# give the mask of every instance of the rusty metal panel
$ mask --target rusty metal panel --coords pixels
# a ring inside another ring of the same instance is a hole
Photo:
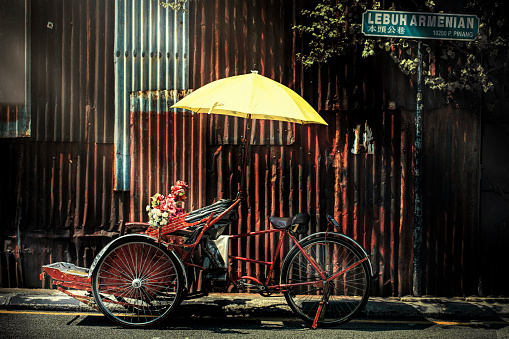
[[[344,233],[356,239],[371,254],[375,270],[380,273],[373,293],[384,295],[408,294],[411,289],[410,264],[412,237],[411,227],[404,227],[412,221],[411,169],[412,127],[409,113],[397,111],[322,111],[330,126],[294,125],[296,141],[291,144],[251,144],[246,176],[247,196],[239,211],[239,221],[229,229],[230,235],[269,228],[268,217],[272,215],[287,216],[306,211],[312,216],[311,231],[323,231],[327,228],[326,215],[331,214],[338,220]],[[185,208],[189,211],[203,206],[221,198],[234,198],[239,188],[242,147],[237,144],[215,144],[205,137],[209,131],[217,131],[217,120],[208,115],[168,110],[177,92],[163,91],[159,92],[140,92],[131,94],[131,137],[132,163],[131,220],[147,220],[145,209],[150,196],[158,192],[167,194],[171,185],[177,180],[185,180],[192,187]],[[232,255],[249,256],[259,260],[269,260],[277,240],[268,237],[241,240],[231,248]],[[233,269],[238,273],[259,276],[265,274],[263,266],[251,263],[241,263]],[[261,132],[258,124],[249,138],[256,139]],[[271,132],[276,140],[287,133],[282,130]],[[243,121],[237,121],[233,128],[243,129]]]
[[[325,214],[332,214],[339,220],[345,232],[355,238],[371,253],[379,274],[374,294],[393,295],[408,294],[411,289],[410,271],[411,259],[411,217],[412,203],[411,177],[412,124],[408,113],[380,112],[374,113],[325,111],[330,127],[289,125],[276,127],[270,122],[257,122],[250,139],[253,144],[247,170],[248,198],[240,210],[240,220],[229,231],[234,234],[268,228],[267,215],[289,215],[305,210],[312,215],[312,230],[322,230],[326,227]],[[350,99],[349,94],[355,85],[366,86],[366,79],[363,65],[335,65],[319,72],[301,69],[294,55],[304,47],[291,28],[302,20],[299,12],[306,2],[296,0],[291,6],[283,1],[272,0],[257,2],[217,2],[195,1],[190,6],[190,51],[190,84],[192,88],[198,88],[214,80],[228,76],[247,73],[253,69],[292,88],[319,109],[332,107],[354,108],[379,105],[380,96],[370,97],[372,87],[385,87],[376,81]],[[234,118],[212,117],[209,122],[207,165],[207,204],[220,197],[233,197],[238,190],[241,149],[238,142],[244,131],[244,121]],[[241,242],[231,249],[233,254],[250,255],[260,260],[268,260],[275,246],[267,239]],[[358,146],[367,125],[371,129],[375,141],[371,146],[371,154],[362,148],[351,151]],[[262,274],[260,265],[243,263],[234,270],[249,274]],[[374,70],[378,65],[368,65]]]
[[[112,16],[114,4],[110,1],[91,0],[86,2],[74,0],[69,1],[53,0],[43,2],[32,2],[32,23],[31,27],[32,47],[31,59],[32,75],[32,133],[36,141],[113,143],[113,137],[111,130],[114,120],[114,99],[113,46],[114,22]]]
[[[115,186],[115,190],[130,190],[130,153],[129,149],[130,93],[138,91],[183,90],[188,88],[188,72],[189,66],[188,53],[188,18],[185,12],[167,9],[159,5],[159,1],[153,0],[116,0],[115,5],[115,39],[114,43],[115,77]]]
[[[40,263],[46,264],[51,260],[71,258],[74,263],[89,265],[97,249],[121,232],[124,221],[128,219],[127,211],[129,196],[113,190],[113,170],[114,74],[113,69],[114,3],[110,1],[51,0],[42,2],[30,2],[32,14],[30,23],[32,84],[31,90],[32,138],[23,140],[3,140],[0,144],[0,156],[8,165],[0,169],[1,178],[9,178],[0,182],[0,218],[3,222],[1,232],[1,264],[2,286],[39,287]],[[12,108],[2,108],[1,116],[13,120],[18,112]]]
[[[0,219],[4,221],[0,234],[3,246],[1,255],[15,259],[15,263],[2,267],[2,274],[15,278],[16,286],[35,287],[40,286],[38,275],[41,269],[35,269],[33,260],[38,260],[38,254],[47,253],[47,259],[69,256],[74,263],[82,262],[85,250],[87,259],[86,263],[90,264],[93,255],[104,244],[121,233],[124,222],[128,217],[122,206],[128,206],[128,197],[113,191],[113,144],[107,144],[28,142],[9,142],[5,140],[0,145],[0,154],[3,160],[11,165],[0,168],[0,175],[10,180],[2,180],[0,184]],[[51,247],[57,243],[62,245],[59,247]],[[9,280],[9,286],[13,287],[13,282]]]
[[[191,210],[204,206],[207,183],[205,157],[207,150],[205,140],[207,115],[195,114],[187,112],[175,112],[169,108],[178,97],[182,97],[185,93],[177,91],[147,91],[145,92],[132,92],[131,97],[131,165],[130,218],[135,221],[148,220],[145,209],[149,201],[149,197],[157,193],[168,194],[172,185],[178,180],[183,180],[189,184],[190,188],[185,208]]]
[[[2,148],[2,158],[13,163],[6,172],[12,180],[3,183],[2,200],[11,202],[11,207],[16,205],[16,196],[21,195],[21,220],[24,236],[72,238],[76,236],[97,235],[111,236],[110,232],[119,232],[121,226],[118,213],[118,199],[112,190],[113,154],[113,146],[109,144],[59,143],[49,146],[44,142],[4,144]],[[8,216],[14,212],[10,209],[0,210]],[[6,216],[6,221],[13,218]]]
[[[482,265],[490,265],[491,260],[480,254],[480,239],[488,240],[489,228],[483,230],[479,228],[479,179],[480,125],[477,111],[457,108],[450,105],[440,109],[428,111],[425,116],[425,126],[427,130],[424,146],[423,191],[425,207],[423,211],[424,228],[425,254],[423,273],[426,277],[426,288],[423,293],[434,295],[452,296],[457,295],[474,295],[478,293]],[[494,238],[490,240],[496,252],[502,253],[506,252],[505,246]],[[499,278],[501,273],[485,271],[483,276],[487,279]],[[486,293],[497,284],[486,284]],[[481,258],[487,261],[481,265]]]
[[[509,144],[508,122],[509,118],[504,116],[503,111],[493,111],[486,114],[483,118],[482,159],[482,178],[480,186],[481,193],[480,202],[481,206],[479,243],[478,244],[478,257],[480,270],[479,293],[483,295],[502,295],[507,294],[506,290],[507,286],[504,273],[509,275],[509,265],[506,260],[493,260],[493,258],[509,258],[509,246],[506,246],[506,241],[509,237],[509,150],[505,145]]]
[[[29,115],[27,112],[26,106],[0,106],[0,138],[7,138],[30,137],[31,135],[31,120]]]

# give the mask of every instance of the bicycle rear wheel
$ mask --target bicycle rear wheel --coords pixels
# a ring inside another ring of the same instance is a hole
[[[368,263],[357,249],[342,239],[331,237],[320,237],[311,239],[300,244],[304,250],[316,263],[320,267],[320,271],[325,275],[325,280],[297,247],[293,248],[287,256],[282,267],[281,284],[298,284],[287,288],[284,293],[286,300],[291,308],[300,318],[309,323],[313,323],[321,302],[323,308],[316,324],[322,326],[336,326],[351,320],[365,305],[369,297],[370,281],[371,277]],[[336,275],[338,275],[328,282],[324,281]]]
[[[161,321],[169,315],[180,302],[183,294],[183,275],[182,270],[176,258],[164,248],[149,239],[127,239],[109,248],[100,259],[92,275],[91,283],[93,296],[98,307],[104,315],[114,322],[124,327],[144,327],[151,326]]]

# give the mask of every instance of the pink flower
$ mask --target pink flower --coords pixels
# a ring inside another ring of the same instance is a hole
[[[161,207],[162,209],[170,212],[170,213],[174,213],[172,211],[176,206],[175,202],[172,196],[167,196],[161,203]]]
[[[163,226],[172,220],[183,214],[184,214],[184,209],[179,206],[177,202],[187,200],[186,193],[188,186],[184,181],[177,181],[175,185],[171,187],[171,193],[166,196],[158,193],[151,197],[151,205],[146,207],[149,213],[150,223],[152,225]],[[162,218],[158,216],[162,214]]]
[[[176,201],[184,201],[187,199],[186,194],[186,193],[188,186],[185,182],[181,181],[177,181],[177,183],[173,186],[171,188],[171,192],[174,196]]]

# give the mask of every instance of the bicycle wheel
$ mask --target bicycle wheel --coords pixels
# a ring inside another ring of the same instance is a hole
[[[107,318],[124,327],[145,327],[153,325],[161,321],[169,315],[180,302],[183,292],[183,275],[182,270],[176,258],[167,251],[149,239],[127,239],[109,248],[100,259],[92,275],[91,283],[93,296],[98,307]]]
[[[369,291],[371,275],[367,261],[362,261],[364,256],[360,255],[358,250],[342,239],[330,237],[320,237],[311,239],[300,244],[304,250],[316,263],[325,277],[325,280],[300,250],[295,246],[287,256],[282,267],[281,284],[298,284],[286,288],[284,295],[290,307],[300,318],[309,323],[313,323],[321,303],[323,304],[317,324],[323,326],[336,326],[348,321],[364,307],[369,297]],[[330,277],[335,278],[325,282]]]

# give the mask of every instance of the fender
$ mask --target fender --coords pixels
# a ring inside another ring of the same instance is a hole
[[[132,238],[132,240],[141,239],[147,239],[151,240],[155,244],[157,244],[156,239],[151,236],[143,234],[129,234],[117,238],[108,243],[96,256],[93,261],[88,274],[88,278],[91,279],[93,273],[96,267],[96,266],[100,259],[109,248],[120,241],[128,238]],[[184,279],[184,288],[188,289],[189,285],[188,284],[188,279],[185,267],[182,261],[173,251],[167,250],[166,252],[174,258],[179,264],[181,268]]]
[[[369,265],[370,270],[371,274],[371,277],[374,277],[373,269],[372,264],[370,258],[367,253],[362,246],[361,246],[353,239],[343,234],[334,232],[318,232],[307,236],[299,241],[299,244],[303,243],[303,242],[316,237],[323,236],[339,238],[345,240],[356,248],[366,258]],[[288,252],[289,253],[292,251]],[[286,257],[285,260],[286,262]]]

